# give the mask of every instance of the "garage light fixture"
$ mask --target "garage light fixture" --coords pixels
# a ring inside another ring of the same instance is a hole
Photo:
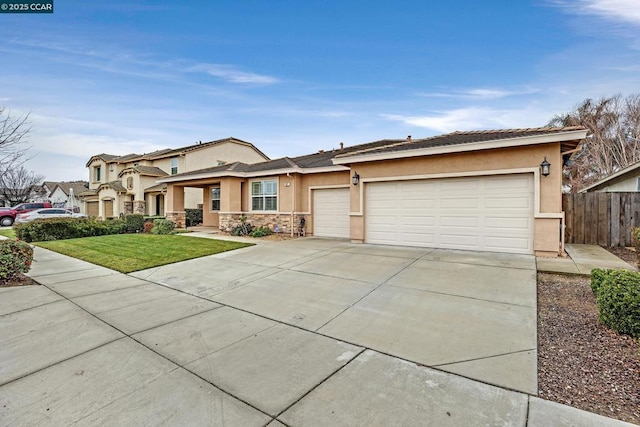
[[[352,182],[354,186],[357,186],[359,182],[360,177],[357,172],[354,171],[354,174],[352,178]]]
[[[543,161],[540,165],[541,170],[541,174],[546,177],[546,176],[550,175],[550,164],[547,160],[545,155],[545,157]]]

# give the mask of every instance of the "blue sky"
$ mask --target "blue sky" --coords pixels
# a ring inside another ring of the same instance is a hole
[[[585,98],[640,92],[640,0],[526,0],[378,1],[230,1],[55,0],[55,14],[0,14],[0,103],[16,115],[30,112],[33,130],[28,140],[35,156],[26,166],[52,180],[88,179],[85,164],[91,155],[103,152],[114,154],[140,153],[233,136],[251,142],[272,158],[297,155],[386,138],[423,137],[458,130],[544,126],[554,114],[565,112]]]

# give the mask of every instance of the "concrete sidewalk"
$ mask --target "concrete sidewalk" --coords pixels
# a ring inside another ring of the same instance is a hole
[[[563,258],[559,257],[558,258],[536,257],[537,271],[541,272],[584,275],[590,275],[592,269],[596,268],[615,269],[624,269],[637,271],[637,268],[619,258],[600,246],[579,244],[568,244],[565,248],[568,256]]]
[[[212,268],[209,278],[203,276],[198,295],[156,284],[146,279],[122,274],[36,247],[36,260],[30,275],[44,285],[0,289],[0,425],[57,425],[82,424],[137,425],[141,424],[277,426],[328,425],[512,425],[516,426],[583,425],[620,426],[628,424],[540,399],[533,395],[498,387],[394,357],[320,333],[217,302],[206,293],[208,283],[216,276],[216,258],[206,257]],[[313,259],[310,248],[269,243],[262,259],[264,269],[233,260],[246,276],[224,280],[228,288],[236,288],[285,265],[300,265],[302,259]],[[447,254],[439,253],[437,262],[446,263]],[[175,266],[189,269],[188,261]],[[313,262],[304,269],[315,268]]]

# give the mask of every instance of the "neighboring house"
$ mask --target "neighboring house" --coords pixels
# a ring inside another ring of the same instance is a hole
[[[53,207],[72,209],[79,209],[79,213],[84,213],[83,204],[78,194],[82,193],[88,190],[89,183],[85,181],[74,181],[70,182],[60,182],[55,184],[49,195],[49,199]]]
[[[631,165],[580,190],[579,193],[590,192],[636,192],[640,191],[640,162],[637,162]]]
[[[122,156],[100,154],[92,156],[85,166],[89,169],[89,188],[79,194],[84,204],[84,212],[88,215],[104,218],[115,217],[123,214],[134,213],[150,215],[165,215],[165,202],[166,185],[157,183],[158,178],[170,176],[214,165],[220,165],[240,160],[249,163],[261,162],[270,159],[250,143],[234,138],[225,139],[196,144],[176,149],[166,149],[144,154],[130,154]],[[202,190],[185,188],[179,196],[183,203],[183,208],[196,208],[202,205]]]
[[[586,130],[578,127],[458,132],[423,139],[385,140],[292,158],[284,158],[253,164],[237,162],[219,166],[212,163],[209,167],[160,178],[158,182],[167,184],[167,215],[180,227],[185,225],[184,188],[200,188],[204,202],[203,223],[227,231],[239,223],[242,215],[254,226],[265,225],[290,232],[297,228],[301,217],[305,218],[307,235],[346,238],[353,242],[517,253],[556,256],[563,251],[562,223],[564,216],[561,205],[562,165],[578,148],[586,136]],[[544,177],[540,171],[545,160],[550,164],[550,173]]]

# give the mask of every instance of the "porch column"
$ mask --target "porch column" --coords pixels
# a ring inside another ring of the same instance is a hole
[[[186,223],[186,219],[184,205],[184,187],[183,187],[168,183],[166,196],[167,206],[166,218],[173,221],[175,224],[176,228],[184,228]]]

